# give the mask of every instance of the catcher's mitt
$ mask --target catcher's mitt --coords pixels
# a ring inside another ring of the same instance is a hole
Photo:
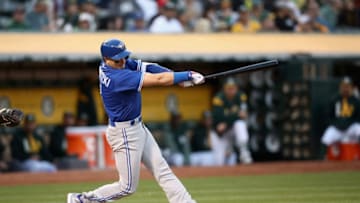
[[[2,109],[0,109],[0,124],[9,127],[14,127],[20,124],[21,120],[23,119],[23,115],[24,115],[22,111],[18,109],[14,109],[4,108]]]

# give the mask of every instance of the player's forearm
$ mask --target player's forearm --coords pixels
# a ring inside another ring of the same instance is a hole
[[[144,87],[151,86],[169,86],[174,84],[178,84],[185,81],[191,80],[191,72],[187,71],[183,71],[185,72],[166,72],[153,74],[147,73],[145,73],[144,78],[143,85]]]

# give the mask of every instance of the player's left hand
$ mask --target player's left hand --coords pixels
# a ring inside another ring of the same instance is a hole
[[[17,109],[14,109],[4,108],[0,110],[0,124],[2,124],[8,127],[14,127],[20,124],[20,123],[23,118],[23,113],[21,110]]]
[[[197,85],[201,84],[205,82],[205,77],[201,74],[197,72],[192,71],[191,78],[192,78],[191,82],[195,85]]]
[[[183,87],[187,88],[185,87],[190,87],[194,86],[194,83],[191,81],[186,81],[179,83],[179,86]]]

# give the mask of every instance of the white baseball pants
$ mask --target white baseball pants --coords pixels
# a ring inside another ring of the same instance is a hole
[[[232,127],[221,136],[217,135],[217,132],[212,132],[210,136],[211,136],[211,144],[212,144],[215,157],[215,164],[219,166],[226,165],[236,165],[236,156],[233,152],[232,147],[234,141],[240,152],[240,160],[245,163],[250,163],[252,160],[251,154],[248,148],[249,135],[248,132],[246,122],[242,120],[238,120],[234,122]]]
[[[88,193],[94,194],[94,197],[89,200],[100,202],[104,202],[121,198],[130,195],[136,191],[138,184],[140,175],[141,161],[151,172],[160,186],[166,194],[167,198],[170,203],[195,203],[195,202],[182,184],[172,171],[163,157],[160,150],[151,133],[142,122],[138,122],[133,125],[128,122],[117,122],[113,126],[109,125],[106,134],[107,140],[113,150],[116,161],[116,166],[119,176],[119,181],[114,183],[102,186]]]
[[[349,126],[346,130],[342,131],[333,126],[329,126],[326,130],[321,140],[324,145],[328,146],[338,142],[347,143],[359,142],[358,141],[358,140],[360,136],[360,123],[353,123],[353,124]]]

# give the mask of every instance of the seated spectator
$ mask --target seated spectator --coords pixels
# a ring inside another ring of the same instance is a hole
[[[327,26],[323,23],[321,21],[319,18],[319,7],[317,3],[315,2],[308,5],[306,10],[304,14],[299,18],[299,24],[296,31],[299,32],[316,32],[325,33],[329,32],[329,30]]]
[[[24,124],[23,128],[21,128],[15,133],[13,138],[11,142],[11,147],[12,155],[13,159],[20,161],[20,168],[22,171],[37,172],[54,172],[58,169],[49,161],[52,159],[51,155],[48,150],[42,137],[36,133],[36,122],[34,114],[27,114],[24,120]]]
[[[132,22],[127,29],[127,31],[132,32],[147,32],[146,24],[144,19],[144,15],[142,13],[138,13],[132,18]]]
[[[342,1],[340,0],[329,0],[329,2],[328,4],[324,4],[320,9],[320,18],[324,21],[331,31],[333,31],[337,25],[338,23],[338,18],[340,11],[342,7]]]
[[[353,0],[345,0],[344,3],[344,4],[338,16],[338,26],[342,28],[345,28],[356,27],[360,25],[360,15],[359,11],[355,8],[355,4]]]
[[[194,27],[194,31],[200,33],[209,33],[214,31],[215,25],[217,25],[218,21],[216,14],[216,9],[214,5],[210,4],[204,9],[202,17],[198,19],[195,23]]]
[[[268,11],[264,9],[264,5],[263,1],[259,0],[255,1],[254,0],[253,5],[251,11],[251,19],[252,19],[259,22],[261,27],[261,31],[266,31],[264,32],[272,31],[276,31],[277,29],[275,25],[274,19],[275,19],[274,13]]]
[[[271,32],[278,31],[278,28],[276,27],[275,20],[275,15],[273,13],[269,13],[262,23],[261,24],[262,29],[260,30],[263,32]]]
[[[205,111],[202,115],[201,121],[198,122],[198,123],[192,131],[192,133],[190,141],[191,145],[191,149],[190,162],[192,166],[211,166],[215,165],[214,154],[211,147],[211,134],[213,133],[212,128],[212,119],[211,112],[209,111]]]
[[[253,33],[257,32],[261,29],[261,25],[258,21],[254,19],[250,19],[250,14],[246,7],[242,6],[239,10],[239,17],[236,23],[233,24],[231,28],[231,32],[236,33]]]
[[[123,25],[123,30],[125,30],[132,22],[130,21],[134,20],[132,18],[138,13],[144,13],[141,8],[135,0],[114,0],[110,2],[108,12],[108,16],[114,16],[121,17]]]
[[[7,28],[7,30],[12,31],[25,31],[30,29],[30,27],[26,24],[25,19],[25,10],[21,8],[18,8],[13,12],[12,16],[12,20],[10,24]]]
[[[220,3],[220,8],[216,13],[219,22],[216,26],[216,30],[219,31],[229,31],[231,27],[236,21],[236,20],[238,17],[237,13],[235,13],[232,9],[232,5],[231,0],[221,0]]]
[[[81,12],[79,16],[78,21],[77,31],[86,32],[92,32],[96,31],[96,27],[97,27],[95,20],[95,18],[92,14],[85,12]]]
[[[297,24],[297,20],[292,10],[288,6],[287,4],[278,4],[277,7],[275,17],[275,24],[277,28],[281,31],[288,32],[294,32],[296,29]]]
[[[332,99],[330,103],[329,116],[329,125],[325,131],[322,137],[321,142],[326,146],[335,145],[342,142],[358,142],[360,135],[360,100],[353,96],[353,85],[351,79],[348,77],[344,77],[341,82],[339,88],[339,93]]]
[[[79,14],[79,9],[77,4],[76,3],[72,3],[67,6],[67,7],[65,16],[61,19],[60,26],[59,24],[60,29],[66,32],[70,32],[74,31],[77,27],[78,26]]]
[[[157,1],[151,0],[135,0],[137,5],[141,8],[141,10],[143,13],[144,17],[144,21],[147,22],[158,13],[158,6],[156,2]]]
[[[49,19],[47,13],[47,6],[44,0],[37,0],[34,7],[32,11],[27,14],[25,18],[26,20],[26,24],[29,25],[31,30],[38,31],[50,31],[50,24]]]
[[[180,1],[181,6],[180,7],[181,13],[180,11],[180,16],[179,18],[185,30],[189,31],[193,31],[194,29],[195,24],[196,20],[200,18],[202,14],[202,6],[200,2],[196,0],[183,0],[185,1]]]
[[[301,15],[301,12],[300,8],[306,3],[304,2],[300,2],[304,0],[277,0],[275,4],[278,7],[285,7],[290,10],[290,11],[295,19],[298,20],[298,19]],[[309,2],[313,0],[309,0]]]
[[[125,25],[125,23],[122,17],[120,16],[112,16],[107,19],[106,20],[106,29],[104,30],[111,31],[124,31]]]
[[[163,10],[163,14],[161,14],[153,20],[150,26],[149,27],[149,31],[153,33],[183,33],[184,29],[180,22],[177,18],[177,12],[176,8],[174,4],[170,2],[169,2],[164,6]]]
[[[94,16],[95,19],[97,15],[97,8],[94,2],[94,0],[81,0],[80,5],[80,11],[86,13],[88,13]]]

